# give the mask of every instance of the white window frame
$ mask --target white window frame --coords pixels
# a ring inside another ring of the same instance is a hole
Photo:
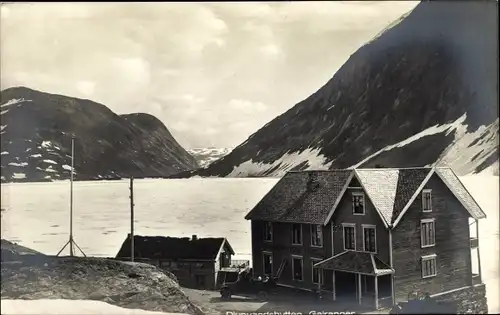
[[[422,192],[422,212],[432,212],[432,190],[430,189],[423,189]],[[428,193],[430,195],[430,199],[429,197],[430,203],[430,209],[425,209],[425,199],[424,195]]]
[[[321,224],[315,224],[317,225],[312,224],[314,225],[310,225],[310,235],[311,247],[313,247],[322,248],[323,246],[324,241],[323,240],[323,228]],[[314,233],[315,231],[316,233],[318,226],[321,232],[320,238],[320,244],[313,244],[314,237]]]
[[[432,255],[422,256],[421,259],[421,269],[422,277],[423,279],[435,277],[437,276],[437,255],[435,254],[430,254]],[[425,271],[424,264],[425,261],[434,261],[434,274],[432,274],[426,275],[424,271]]]
[[[339,231],[338,230],[338,225],[334,223],[333,219],[330,224],[331,226],[331,242],[332,252],[332,256],[335,255],[335,244],[334,240],[335,232]]]
[[[365,200],[366,202],[365,194],[366,193],[362,192],[355,191],[351,193],[352,214],[355,215],[365,215],[366,211],[366,205]],[[361,196],[362,198],[363,209],[363,213],[355,213],[355,209],[354,204],[352,199],[356,196]]]
[[[377,234],[376,225],[364,224],[362,225],[363,235],[363,251],[365,252],[374,253],[376,254],[377,252]],[[373,252],[371,251],[367,251],[366,247],[365,230],[366,229],[373,229],[374,231],[375,245],[375,249]]]
[[[292,279],[295,281],[300,281],[300,282],[304,281],[304,271],[303,256],[296,255],[292,255],[291,257],[292,259],[291,264],[292,262]],[[296,279],[295,276],[295,268],[294,259],[299,259],[301,263],[301,278],[303,279]]]
[[[303,244],[303,225],[298,223],[292,223],[291,228],[291,244],[297,246],[302,246]],[[294,243],[294,225],[299,225],[300,229],[300,243]]]
[[[420,223],[421,241],[421,248],[425,248],[434,247],[436,244],[436,228],[435,219],[431,218],[433,219],[422,219]],[[424,224],[429,224],[427,223],[432,223],[433,227],[432,232],[433,230],[433,242],[432,244],[424,245],[424,236],[425,238],[424,229]]]
[[[322,259],[318,258],[311,258],[311,282],[314,284],[320,284],[318,283],[324,284],[324,278],[321,271],[322,271],[322,269],[318,267],[315,268],[314,265],[322,261]],[[319,271],[319,282],[315,282],[314,279],[314,271],[317,270]]]
[[[262,253],[263,267],[262,271],[264,275],[270,275],[272,277],[274,272],[273,267],[273,253],[269,251],[263,251]],[[271,257],[271,274],[266,274],[265,271],[266,258],[265,260],[266,255]]]
[[[264,226],[264,241],[269,243],[273,242],[273,226],[272,222],[266,222]],[[271,238],[269,239],[267,239],[268,234],[270,234]],[[268,230],[270,227],[270,233],[267,232],[269,232]]]
[[[345,251],[356,251],[357,246],[356,237],[356,225],[353,223],[342,223],[342,227],[343,227],[342,231],[343,231],[342,239],[343,243],[343,247]],[[347,249],[345,245],[346,245],[345,231],[346,227],[352,227],[354,231],[354,237],[353,235],[354,241],[354,249]]]

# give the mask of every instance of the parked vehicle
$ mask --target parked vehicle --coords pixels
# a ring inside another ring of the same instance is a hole
[[[225,300],[230,299],[232,295],[252,295],[256,296],[259,300],[263,301],[267,300],[268,296],[277,288],[277,277],[273,278],[267,277],[262,277],[254,278],[252,274],[252,270],[249,268],[242,270],[238,273],[237,280],[233,282],[224,282],[220,290],[221,298]]]

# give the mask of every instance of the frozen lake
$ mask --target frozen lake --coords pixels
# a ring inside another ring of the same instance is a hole
[[[135,180],[134,185],[135,211],[135,234],[140,235],[190,236],[195,233],[200,237],[215,237],[226,236],[236,252],[236,259],[250,259],[251,248],[250,233],[250,223],[243,218],[248,212],[272,187],[279,179],[196,178],[192,179],[160,180]],[[2,184],[1,204],[6,210],[2,212],[2,237],[20,244],[48,254],[56,254],[68,240],[69,220],[69,181],[49,183]],[[87,255],[100,256],[115,256],[130,229],[129,181],[74,182],[74,239]],[[488,218],[480,221],[480,244],[483,279],[487,286],[488,301],[490,313],[499,311],[499,215],[499,184],[497,176],[481,175],[461,177],[463,182],[487,214]]]
[[[259,200],[268,192],[278,179],[187,179],[165,180],[134,180],[135,226],[135,235],[191,236],[195,234],[201,237],[227,237],[237,255],[236,259],[250,259],[250,223],[243,218]],[[7,208],[2,214],[2,237],[47,254],[56,254],[68,240],[69,230],[69,181],[64,182],[16,184],[2,185],[2,208]],[[75,241],[87,255],[100,256],[115,256],[130,230],[129,180],[74,183],[74,214],[73,225]]]

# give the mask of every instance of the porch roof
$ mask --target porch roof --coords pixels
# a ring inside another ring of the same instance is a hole
[[[393,269],[379,259],[375,254],[366,252],[345,251],[341,253],[324,260],[314,265],[315,267],[319,267],[324,269],[347,272],[381,276],[394,273]]]

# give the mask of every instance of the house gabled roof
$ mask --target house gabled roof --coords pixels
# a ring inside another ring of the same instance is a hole
[[[473,197],[467,190],[463,184],[451,168],[445,168],[437,167],[436,172],[443,181],[450,189],[455,196],[462,204],[472,217],[476,219],[481,219],[486,218],[486,214],[482,210],[476,201]]]
[[[245,219],[281,222],[288,222],[326,225],[334,213],[352,178],[356,177],[386,227],[393,227],[397,225],[433,174],[437,174],[474,219],[479,219],[487,217],[452,170],[447,168],[418,167],[420,168],[388,168],[318,171],[288,172],[271,190],[246,217]],[[311,183],[317,183],[315,187],[311,189]]]
[[[140,258],[174,260],[216,260],[218,254],[223,246],[226,245],[234,256],[234,252],[226,238],[200,238],[193,240],[189,238],[182,238],[158,236],[144,236],[134,235],[134,257]],[[119,258],[126,258],[131,256],[131,246],[129,235],[124,241],[116,257]]]
[[[412,197],[432,170],[432,168],[378,168],[372,169],[367,168],[363,169],[354,169],[353,173],[360,184],[379,215],[386,228],[390,227],[407,204],[410,203]],[[324,224],[327,224],[336,209],[335,206]]]
[[[387,228],[390,225],[394,207],[394,204],[396,197],[399,175],[399,170],[395,169],[356,169],[355,171],[356,177],[384,223]]]
[[[375,254],[366,252],[346,251],[340,253],[315,264],[314,267],[320,267],[323,269],[357,273],[361,273],[367,275],[383,275],[392,274],[394,270],[378,258]]]
[[[336,202],[340,198],[343,193],[343,188],[348,184],[348,179],[352,177],[352,170],[333,170],[331,171],[310,171],[288,172],[248,214],[245,218],[251,220],[259,220],[279,222],[309,223],[314,224],[323,224],[326,218]]]

